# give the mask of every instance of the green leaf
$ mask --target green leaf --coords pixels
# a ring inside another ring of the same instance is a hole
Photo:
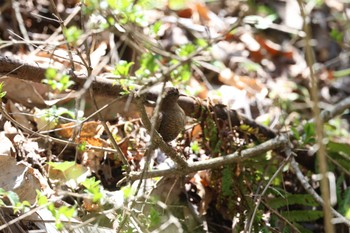
[[[45,73],[45,79],[42,80],[42,83],[48,84],[53,90],[58,90],[61,92],[67,90],[70,86],[74,84],[74,82],[70,80],[70,76],[69,76],[65,74],[58,73],[56,69],[50,68],[48,68]]]
[[[259,63],[252,62],[246,61],[248,62],[243,62],[239,64],[239,68],[240,67],[244,69],[248,72],[255,72],[262,68],[261,65],[257,64]]]
[[[53,109],[53,111],[56,116],[68,115],[71,119],[74,119],[75,117],[75,113],[73,111],[63,107],[53,108],[54,106],[50,109],[54,108]]]
[[[184,64],[172,72],[171,75],[174,80],[180,82],[185,82],[189,81],[190,78],[192,74],[191,71],[191,66],[188,64]]]
[[[100,181],[98,179],[96,182],[95,177],[91,177],[93,178],[89,178],[82,182],[82,185],[86,188],[86,192],[91,194],[93,197],[93,202],[97,202],[103,197],[103,193],[101,191]]]
[[[117,0],[119,1],[113,0],[107,0],[108,6],[108,8],[113,9],[114,14],[115,14],[118,19],[118,23],[122,25],[131,22],[131,23],[135,23],[139,25],[144,25],[145,21],[143,11],[143,7],[137,2],[139,1],[127,0]]]
[[[295,139],[299,141],[300,139],[300,135],[298,131],[295,127],[291,127],[292,134],[295,138]]]
[[[131,186],[125,186],[121,188],[121,190],[124,194],[124,198],[127,199],[135,193]]]
[[[25,201],[21,202],[15,203],[17,204],[13,207],[14,211],[15,214],[19,212],[20,211],[25,211],[29,209],[30,205],[31,204],[27,201]]]
[[[158,21],[154,23],[151,27],[151,31],[156,35],[157,35],[162,25],[162,22],[160,21]]]
[[[98,9],[100,0],[84,0],[84,3],[82,5],[82,10],[83,14],[88,15],[92,14],[94,11]]]
[[[95,188],[98,187],[99,187],[100,183],[100,181],[98,180],[96,181],[95,177],[91,177],[93,178],[89,178],[82,182],[82,184],[85,188],[90,190]]]
[[[129,74],[130,67],[135,63],[133,62],[128,62],[124,60],[120,60],[116,66],[115,67],[113,73],[118,76],[127,77]]]
[[[169,8],[172,10],[180,10],[186,8],[188,3],[187,4],[186,0],[169,0],[168,3]]]
[[[177,55],[179,55],[181,57],[186,57],[193,53],[193,52],[197,50],[196,49],[195,45],[191,43],[190,43],[183,45],[175,51]]]
[[[66,162],[48,162],[48,163],[53,169],[58,170],[64,172],[76,165],[76,163],[74,162],[68,161],[64,161]]]
[[[323,217],[323,211],[315,210],[292,210],[290,211],[280,211],[281,215],[290,221],[295,222],[313,222]]]
[[[222,195],[225,196],[229,196],[229,197],[233,195],[232,190],[232,186],[233,182],[232,178],[234,174],[233,173],[233,169],[231,165],[225,165],[223,170],[222,171]]]
[[[249,131],[247,130],[251,127],[248,125],[243,124],[238,127],[243,131]]]
[[[1,81],[0,86],[0,100],[8,93],[5,91],[3,91],[3,84]]]
[[[276,209],[290,205],[294,205],[313,206],[319,206],[318,202],[315,201],[313,197],[309,194],[288,194],[284,197],[274,197],[274,198],[267,201],[268,205]]]
[[[55,227],[58,229],[56,230],[62,231],[64,229],[64,225],[63,224],[60,220],[56,220]]]
[[[58,214],[60,215],[62,214],[68,218],[68,219],[72,218],[75,214],[76,213],[76,209],[74,207],[62,206],[58,209]]]
[[[36,190],[37,196],[37,202],[39,206],[46,205],[48,202],[48,198],[44,195],[38,190]]]
[[[203,48],[207,46],[208,46],[208,42],[206,40],[202,39],[196,39],[195,43],[197,44],[195,45],[199,45],[198,46]]]
[[[6,191],[2,188],[0,188],[0,197],[6,194]]]
[[[267,6],[268,5],[263,5],[259,4],[257,7],[257,13],[260,15],[268,16],[273,15],[275,19],[277,16],[277,14],[272,8]]]
[[[81,152],[86,150],[87,142],[86,141],[82,141],[82,142],[78,144],[78,150],[81,151]]]
[[[45,73],[45,77],[48,79],[55,79],[57,75],[57,70],[53,68],[48,68]]]
[[[73,43],[71,44],[76,45],[79,38],[83,33],[84,32],[75,26],[72,26],[68,28],[64,28],[63,33],[68,43]]]
[[[350,219],[350,208],[348,208],[345,213],[344,216],[348,219]]]
[[[340,199],[339,197],[339,212],[345,216],[345,217],[349,218],[350,216],[350,188],[347,188],[344,192]]]
[[[159,66],[157,62],[157,61],[159,57],[160,56],[154,55],[151,53],[144,53],[146,54],[142,54],[140,60],[139,59],[140,64],[140,68],[136,71],[136,75],[140,77],[146,77],[154,73],[159,70]]]
[[[333,72],[333,76],[337,78],[346,77],[348,77],[350,74],[350,68],[345,69],[336,71]]]
[[[346,156],[350,161],[350,145],[346,143],[340,143],[332,141],[329,141],[327,145],[327,150],[331,152],[339,153]]]
[[[156,208],[151,207],[150,213],[148,217],[149,217],[150,224],[150,228],[153,227],[158,226],[160,224],[161,220],[161,216],[160,212],[155,209]]]
[[[198,141],[193,141],[195,142],[191,143],[191,148],[194,153],[198,154],[200,150],[200,147]]]
[[[12,206],[16,206],[16,204],[20,202],[19,196],[17,195],[18,194],[12,191],[8,191],[7,193],[6,191],[6,196],[10,202]]]
[[[57,219],[59,218],[57,210],[55,207],[56,206],[52,203],[50,203],[47,207],[47,209],[51,212],[53,216]]]
[[[108,5],[110,9],[118,9],[118,1],[114,0],[107,0]]]
[[[309,122],[304,125],[304,134],[302,135],[303,143],[304,144],[314,143],[315,141],[315,124],[313,123],[309,123]]]
[[[342,41],[344,37],[344,33],[339,31],[338,29],[334,28],[333,28],[330,33],[330,35],[335,41],[339,43],[342,42]]]
[[[328,154],[332,159],[336,161],[338,166],[340,166],[344,169],[346,170],[350,170],[350,145],[346,143],[340,143],[332,141],[329,141],[326,146]]]

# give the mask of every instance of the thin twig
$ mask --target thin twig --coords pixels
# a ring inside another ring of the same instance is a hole
[[[350,108],[350,97],[348,97],[344,99],[336,104],[329,110],[323,110],[320,115],[322,119],[323,122],[326,122],[338,115],[343,113],[346,110]]]
[[[316,142],[318,149],[317,153],[319,162],[319,168],[322,175],[321,184],[321,194],[324,200],[323,205],[325,232],[330,233],[334,233],[334,227],[331,221],[331,210],[329,192],[328,179],[326,175],[328,170],[327,165],[325,146],[323,142],[324,134],[323,122],[320,115],[319,100],[319,95],[317,79],[315,76],[313,68],[314,60],[315,62],[313,51],[311,45],[311,37],[310,18],[306,15],[302,1],[298,0],[300,11],[303,19],[303,23],[305,34],[305,50],[306,60],[309,70],[310,74],[311,90],[311,96],[313,101],[312,108],[315,121],[316,129]]]
[[[255,203],[255,206],[252,214],[249,218],[247,222],[246,226],[248,226],[248,230],[247,231],[248,233],[252,232],[253,222],[254,224],[254,219],[259,207],[262,200],[262,198],[270,186],[272,182],[278,174],[280,174],[281,171],[290,159],[291,155],[288,155],[288,156],[282,163],[279,167],[271,177],[261,193],[262,194],[258,194],[258,199]],[[293,228],[296,228],[294,225]]]
[[[30,51],[33,51],[34,49],[31,43],[30,44],[30,39],[28,35],[28,33],[24,24],[23,18],[20,11],[20,3],[17,1],[12,1],[12,5],[14,9],[15,13],[19,28],[24,38],[27,43],[28,47]]]
[[[52,6],[58,20],[60,24],[62,32],[66,29],[66,25],[60,16],[60,15],[57,9],[55,2],[52,0],[50,0],[51,6]],[[65,38],[67,48],[70,62],[71,64],[71,68],[73,72],[75,69],[75,67],[72,53],[70,44],[69,43],[67,40],[67,38]],[[64,33],[63,34],[64,36]]]
[[[298,179],[304,188],[309,194],[313,196],[316,201],[321,205],[324,205],[324,201],[317,193],[308,182],[306,177],[305,177],[300,169],[298,164],[295,160],[293,156],[291,160],[291,165]],[[346,218],[334,209],[331,206],[330,209],[331,213],[339,219],[341,220],[341,222],[345,224],[349,227],[350,227],[350,220]]]
[[[69,24],[76,16],[80,11],[81,9],[80,5],[78,4],[72,11],[68,16],[63,23],[65,26]],[[51,41],[56,41],[58,36],[59,36],[59,32],[60,34],[62,30],[62,27],[58,27],[55,31],[56,32],[52,33],[48,39],[46,39],[44,43],[47,45],[49,45],[53,42]],[[42,47],[38,47],[33,53],[35,54],[40,50],[46,50]],[[57,22],[59,22],[59,20],[54,19],[50,19]],[[44,17],[42,16],[40,15],[40,17]]]
[[[91,98],[96,109],[97,113],[102,125],[103,125],[104,129],[108,136],[114,148],[117,152],[117,156],[122,162],[125,166],[125,168],[128,172],[130,171],[130,167],[128,161],[126,157],[115,140],[111,132],[101,114],[97,105],[97,103],[93,93],[93,90],[90,88],[89,90]]]

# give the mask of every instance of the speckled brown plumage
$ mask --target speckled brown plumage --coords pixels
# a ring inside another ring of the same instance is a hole
[[[171,87],[166,88],[164,93],[165,95],[160,107],[159,118],[158,117],[156,128],[157,130],[163,138],[165,142],[169,142],[175,139],[178,135],[183,129],[185,125],[186,121],[186,116],[182,108],[178,105],[177,101],[179,97],[179,93],[178,89]]]

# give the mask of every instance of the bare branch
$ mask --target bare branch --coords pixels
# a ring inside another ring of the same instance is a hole
[[[289,142],[288,138],[284,135],[280,135],[275,138],[265,142],[252,148],[247,149],[239,152],[238,151],[232,154],[211,159],[204,161],[189,163],[187,168],[172,168],[168,169],[151,171],[146,174],[145,178],[157,177],[162,176],[172,176],[170,175],[182,176],[190,173],[195,172],[202,170],[211,169],[217,168],[228,164],[245,160],[252,157],[260,155],[268,151],[273,150],[280,149],[286,146]],[[136,180],[141,178],[142,172],[130,172],[129,176],[131,180]]]

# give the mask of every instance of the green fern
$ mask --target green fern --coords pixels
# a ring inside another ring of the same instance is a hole
[[[277,209],[285,206],[292,205],[314,206],[320,206],[310,194],[288,194],[284,197],[277,197],[272,199],[268,201],[268,205],[273,208]]]
[[[233,169],[231,165],[226,165],[222,171],[222,192],[223,196],[232,196],[232,186],[233,182],[232,178],[233,174]]]
[[[292,222],[313,222],[323,217],[323,212],[319,210],[292,210],[290,211],[281,211],[280,214],[287,219]]]

